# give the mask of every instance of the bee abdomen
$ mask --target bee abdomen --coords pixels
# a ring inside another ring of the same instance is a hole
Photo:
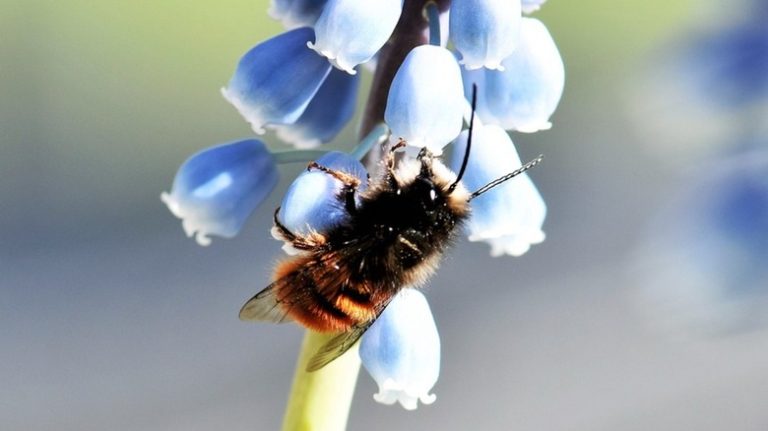
[[[292,318],[306,327],[319,332],[341,332],[346,331],[358,324],[375,318],[374,306],[368,295],[353,288],[335,285],[331,286],[325,286],[321,283],[338,283],[333,280],[316,280],[305,274],[296,274],[293,278],[295,282],[282,284],[280,288],[291,291],[282,293],[280,297],[294,298],[294,300],[284,304],[285,310]]]
[[[340,290],[334,301],[337,308],[345,312],[350,318],[354,319],[358,323],[365,322],[375,318],[376,314],[375,307],[370,294],[350,287],[347,287]]]

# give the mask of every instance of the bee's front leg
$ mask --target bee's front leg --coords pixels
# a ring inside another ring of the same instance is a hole
[[[328,174],[340,181],[343,183],[342,193],[345,203],[345,208],[349,214],[354,214],[357,210],[355,195],[360,184],[360,179],[347,173],[329,168],[318,164],[318,163],[314,161],[309,163],[307,170],[316,169]]]
[[[406,142],[401,138],[398,142],[390,147],[384,154],[382,161],[386,169],[385,181],[389,185],[391,189],[395,190],[399,188],[399,185],[397,179],[394,174],[394,171],[396,159],[395,153],[398,149],[406,147]]]

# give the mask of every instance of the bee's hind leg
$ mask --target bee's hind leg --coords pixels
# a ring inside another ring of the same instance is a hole
[[[274,225],[271,232],[274,238],[285,242],[295,249],[303,251],[309,251],[318,249],[325,245],[325,237],[319,234],[315,233],[305,236],[301,236],[293,233],[279,221],[278,215],[280,207],[275,210],[273,219]]]

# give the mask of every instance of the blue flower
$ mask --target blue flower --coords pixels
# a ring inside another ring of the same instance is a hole
[[[355,74],[355,66],[370,60],[387,41],[391,35],[399,19],[402,9],[402,0],[378,0],[372,1],[350,0],[329,0],[315,26],[316,36],[316,42],[308,43],[310,47],[330,60],[334,66],[351,74]]]
[[[286,142],[293,144],[296,148],[303,149],[316,147],[333,139],[351,119],[354,113],[359,85],[359,77],[355,75],[350,75],[342,71],[334,69],[330,73],[301,116],[293,124],[269,126],[275,129],[279,138]]]
[[[540,194],[527,174],[521,174],[471,201],[472,214],[466,226],[470,241],[485,241],[491,245],[491,256],[500,256],[504,254],[519,256],[528,251],[531,245],[541,243],[545,237],[542,227],[546,214],[546,206]],[[498,178],[520,167],[522,163],[511,140],[504,130],[497,126],[479,126],[475,123],[471,152],[463,182],[469,191],[473,191]],[[456,170],[460,167],[466,147],[468,131],[464,131],[456,141],[451,162],[452,169]]]
[[[549,129],[551,125],[549,119],[557,107],[563,91],[565,75],[563,63],[558,50],[547,29],[540,21],[533,18],[523,18],[522,22],[520,43],[517,50],[502,62],[505,71],[485,71],[483,78],[479,80],[478,109],[479,117],[488,124],[497,124],[508,130],[514,130],[522,132],[532,132]],[[465,80],[477,79],[470,75],[465,75]]]
[[[209,234],[229,238],[235,236],[240,230],[247,218],[259,204],[268,195],[278,182],[278,172],[272,156],[261,141],[249,139],[220,145],[200,151],[184,162],[175,176],[171,192],[161,194],[161,199],[175,216],[181,219],[184,230],[189,237],[194,236],[200,245],[210,245]]]
[[[397,72],[390,87],[385,114],[385,120],[392,132],[392,137],[405,139],[408,145],[416,147],[428,147],[434,154],[440,154],[443,147],[460,134],[464,113],[469,107],[463,95],[463,85],[459,67],[453,55],[444,48],[428,45],[423,45],[413,49],[407,56]]]
[[[455,47],[462,55],[461,63],[469,70],[484,67],[491,69],[503,69],[501,62],[515,50],[520,36],[521,14],[521,4],[519,0],[452,0],[450,8],[450,37]]]
[[[255,132],[260,134],[264,132],[263,127],[268,124],[289,124],[295,122],[301,115],[331,70],[330,63],[306,47],[306,42],[314,37],[311,28],[299,28],[279,35],[255,46],[242,57],[228,86],[221,91],[223,95],[251,125]]]
[[[761,147],[732,156],[718,158],[716,165],[701,167],[683,192],[674,197],[672,207],[658,217],[660,224],[654,228],[640,256],[636,276],[650,302],[645,308],[654,312],[653,321],[672,328],[681,324],[709,332],[731,331],[759,324],[766,325],[764,304],[768,303],[768,270],[765,264],[768,260],[768,155],[763,142]]]
[[[289,187],[282,201],[278,216],[278,220],[294,234],[307,235],[313,232],[325,232],[349,220],[349,214],[345,208],[345,199],[341,194],[343,183],[328,173],[315,169],[311,169],[300,174]],[[366,169],[358,160],[343,152],[329,152],[315,161],[322,166],[349,174],[360,180],[359,193],[367,188],[368,176]],[[297,253],[288,242],[282,248],[291,255]],[[272,235],[277,239],[282,239],[274,230]],[[359,194],[356,196],[359,205]]]
[[[362,338],[359,351],[363,365],[376,382],[380,390],[373,398],[378,402],[389,405],[399,402],[405,409],[412,410],[418,408],[418,400],[427,405],[433,403],[437,396],[429,393],[439,377],[440,367],[440,341],[436,326],[426,299],[422,293],[414,289],[406,288],[395,297]]]
[[[528,14],[532,13],[540,9],[542,4],[546,2],[546,0],[522,0],[522,12]]]
[[[310,27],[315,24],[328,0],[272,0],[270,6],[268,13],[271,17],[282,22],[287,29],[292,29],[302,27]]]
[[[751,18],[748,22],[728,28],[694,39],[682,56],[683,73],[685,77],[683,83],[692,86],[701,99],[721,104],[727,107],[736,107],[746,104],[764,101],[768,94],[768,28],[766,24],[766,17],[761,17],[760,11],[751,11],[758,16]]]

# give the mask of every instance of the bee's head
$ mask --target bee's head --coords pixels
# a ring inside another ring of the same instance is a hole
[[[468,193],[461,183],[457,184],[455,176],[447,167],[426,148],[422,148],[419,153],[417,159],[419,168],[418,173],[413,180],[410,187],[412,195],[421,203],[422,208],[427,211],[446,210],[463,214],[466,210],[466,205]]]

